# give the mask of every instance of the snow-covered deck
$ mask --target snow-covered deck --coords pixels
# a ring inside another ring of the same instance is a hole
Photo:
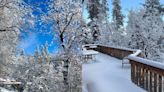
[[[121,64],[121,60],[119,60],[115,58],[109,56],[101,53],[99,53],[96,57],[96,61],[95,63],[85,64],[84,63],[82,73],[83,81],[83,92],[147,92],[142,89],[138,87],[134,84],[131,82],[130,75],[130,65],[128,65],[123,68],[122,68]]]

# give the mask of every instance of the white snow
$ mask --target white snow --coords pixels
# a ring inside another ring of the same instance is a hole
[[[131,56],[138,56],[142,51],[141,50],[137,50],[135,53],[130,55]]]
[[[124,68],[121,67],[121,60],[119,60],[110,56],[100,53],[97,55],[96,56],[96,63],[88,64],[84,64],[82,69],[83,87],[83,92],[147,92],[142,89],[138,87],[134,84],[131,82],[130,75],[130,66],[128,66]]]
[[[156,68],[163,69],[164,71],[164,64],[159,62],[146,59],[138,57],[131,55],[130,56],[129,54],[128,59],[133,60],[137,62],[151,66]]]
[[[11,91],[4,88],[0,87],[0,92],[14,92],[16,91]]]
[[[92,50],[84,50],[82,51],[83,55],[95,55],[99,53],[99,52]]]

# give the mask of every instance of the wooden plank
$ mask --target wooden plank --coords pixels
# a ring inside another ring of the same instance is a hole
[[[134,75],[135,76],[134,79],[134,83],[137,84],[137,67],[138,66],[134,65],[135,69],[133,70],[135,70]]]
[[[132,64],[131,67],[131,79],[133,83],[134,81],[134,67],[135,69],[134,64]]]
[[[149,88],[149,92],[152,92],[152,87],[153,89],[152,85],[153,81],[152,83],[152,72],[150,70],[149,82],[150,80]]]
[[[144,79],[142,80],[144,81],[143,84],[143,89],[147,90],[146,89],[146,76],[147,78],[146,68],[144,67],[143,71],[143,75]]]
[[[162,89],[163,91],[162,86],[162,77],[163,76],[159,75],[158,84],[159,82],[158,86],[159,84],[158,90],[159,92],[163,92]]]
[[[138,84],[141,88],[141,66],[138,65]]]
[[[144,67],[141,67],[141,77],[140,84],[141,82],[141,87],[144,88]]]
[[[158,74],[154,73],[154,91],[152,92],[157,92],[157,75]]]
[[[149,87],[149,72],[147,68],[146,70],[146,90],[150,89],[149,88],[148,85]]]

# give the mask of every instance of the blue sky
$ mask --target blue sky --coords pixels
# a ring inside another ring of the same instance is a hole
[[[30,15],[30,14],[26,17],[25,18],[27,21],[27,23],[30,19],[32,17],[35,21],[33,26],[35,27],[33,28],[29,28],[32,26],[27,26],[22,32],[20,36],[20,43],[18,45],[19,48],[24,49],[26,54],[29,55],[34,54],[35,48],[38,46],[44,45],[46,41],[50,44],[49,47],[49,52],[53,53],[57,51],[59,47],[59,43],[57,39],[58,38],[54,39],[54,38],[52,34],[46,34],[53,31],[53,23],[49,22],[48,23],[44,21],[41,20],[41,15],[46,14],[47,14],[48,8],[47,2],[51,1],[49,0],[23,0],[31,6],[33,10],[32,14]],[[122,11],[124,15],[128,16],[128,11],[131,9],[137,9],[143,6],[141,4],[145,1],[143,0],[121,0]],[[82,9],[84,10],[83,13],[84,19],[87,21],[88,14],[86,10],[87,9]],[[111,16],[112,8],[111,1],[113,0],[108,0],[109,4],[110,14],[110,21],[112,17]],[[161,0],[161,3],[164,4],[164,0]],[[125,21],[127,21],[127,18],[125,18]],[[51,42],[54,40],[55,40],[54,43]],[[44,32],[41,32],[42,31]]]
[[[50,22],[46,22],[41,19],[41,17],[43,14],[47,14],[48,10],[48,7],[47,2],[49,2],[49,0],[23,0],[27,3],[32,7],[33,11],[31,15],[30,14],[26,16],[25,17],[26,21],[27,20],[26,26],[27,24],[27,28],[24,28],[21,33],[20,36],[20,44],[19,42],[18,47],[25,50],[25,54],[29,55],[34,54],[34,52],[37,46],[39,46],[41,50],[41,46],[45,44],[47,41],[49,45],[49,52],[52,53],[59,48],[57,47],[59,46],[57,41],[54,41],[57,43],[52,43],[53,40],[55,40],[53,34],[51,33],[53,30],[53,23],[49,21]],[[30,18],[32,18],[34,23],[34,25],[29,26],[28,20],[29,22]]]

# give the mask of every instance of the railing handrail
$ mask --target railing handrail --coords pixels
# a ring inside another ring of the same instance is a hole
[[[150,60],[143,58],[131,55],[129,55],[128,58],[129,60],[133,60],[135,62],[141,63],[145,65],[149,65],[147,66],[158,68],[164,70],[164,64],[156,61]]]
[[[0,78],[0,84],[5,85],[20,85],[24,83],[14,80],[12,80]],[[31,85],[33,83],[31,82],[26,82],[27,85]]]
[[[118,46],[114,46],[102,45],[98,45],[101,46],[110,47],[110,48],[122,50],[129,51],[131,51],[135,52],[139,49],[133,49],[124,47]]]

